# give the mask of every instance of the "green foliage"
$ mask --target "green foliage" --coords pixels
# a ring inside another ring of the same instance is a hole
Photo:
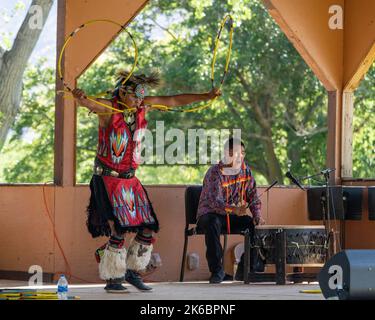
[[[274,175],[267,169],[271,166],[279,167],[279,172],[287,169],[288,165],[300,175],[324,167],[326,132],[326,102],[325,91],[292,46],[278,28],[260,3],[252,1],[220,3],[213,6],[207,2],[197,1],[184,1],[177,3],[159,0],[151,3],[130,25],[131,32],[135,35],[140,52],[139,69],[146,72],[156,68],[162,75],[165,85],[152,93],[156,95],[164,95],[188,92],[204,92],[210,89],[210,77],[213,42],[221,20],[226,13],[231,12],[235,21],[235,32],[230,70],[223,88],[223,96],[213,107],[202,112],[185,114],[153,112],[149,114],[149,129],[155,129],[155,121],[163,120],[166,128],[177,128],[186,131],[190,128],[220,129],[225,128],[241,128],[244,139],[247,145],[247,157],[257,176],[264,182],[277,178],[282,182],[282,177]],[[105,58],[93,65],[79,81],[79,85],[89,93],[101,92],[111,87],[116,69],[120,67],[130,67],[132,60],[131,46],[124,33],[106,50]],[[222,77],[228,43],[228,27],[222,33],[215,71],[215,81],[217,85]],[[86,131],[81,133],[85,138],[77,141],[79,148],[85,149],[87,139],[96,135],[96,124],[79,117],[79,122]],[[154,40],[151,33],[160,17],[169,22],[168,31],[172,36]],[[86,153],[77,156],[78,172],[79,181],[87,181],[91,173],[91,165],[84,166]],[[253,109],[253,103],[258,104],[271,129],[268,133],[261,127]],[[265,145],[265,137],[271,141],[277,158],[276,163],[272,163]],[[169,170],[146,168],[149,175],[152,169],[157,171],[156,175]],[[92,159],[95,153],[94,139],[92,139]],[[146,170],[143,165],[138,171]]]
[[[375,63],[374,63],[355,93],[355,101],[353,122],[353,178],[375,178],[375,120],[374,116],[375,112]]]
[[[34,66],[29,66],[25,73],[24,82],[24,86],[21,110],[17,117],[9,138],[0,155],[0,162],[3,170],[0,176],[1,181],[16,183],[26,182],[31,183],[47,182],[53,180],[53,170],[54,124],[55,71],[52,68],[46,67],[43,58]]]
[[[210,70],[214,40],[221,20],[229,11],[234,17],[235,23],[234,40],[230,68],[223,87],[223,96],[209,109],[196,113],[180,113],[151,111],[148,115],[149,127],[154,132],[156,120],[164,120],[165,130],[176,128],[185,131],[192,128],[218,129],[231,128],[241,128],[247,151],[247,159],[254,171],[258,184],[265,184],[279,177],[277,173],[290,169],[297,175],[313,174],[325,166],[327,130],[327,98],[325,90],[269,15],[260,2],[251,0],[237,1],[209,1],[187,0],[154,0],[139,14],[129,27],[136,40],[140,54],[137,70],[147,73],[155,69],[160,71],[165,85],[152,91],[151,95],[167,95],[188,92],[205,92],[211,89]],[[21,110],[7,144],[0,157],[1,166],[0,181],[19,182],[41,182],[52,180],[53,162],[54,70],[45,67],[42,60],[36,67],[29,67],[25,75],[23,101]],[[375,69],[373,67],[356,93],[354,149],[354,172],[357,177],[373,177],[374,157],[374,97]],[[122,33],[78,81],[78,86],[91,95],[113,88],[117,71],[122,68],[129,69],[133,62],[133,46],[125,33]],[[92,173],[92,165],[96,150],[98,122],[95,115],[88,115],[87,109],[79,108],[77,122],[77,183],[88,183]],[[160,166],[142,165],[136,173],[144,184],[166,184],[201,183],[208,166]],[[223,72],[228,41],[228,27],[222,32],[222,40],[215,69],[215,84],[219,82]],[[23,141],[29,127],[37,134],[30,144]],[[163,37],[155,37],[155,30],[163,33]],[[175,21],[166,26],[164,20]]]

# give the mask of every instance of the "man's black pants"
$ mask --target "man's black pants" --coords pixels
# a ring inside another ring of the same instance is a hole
[[[211,213],[209,213],[202,216],[198,219],[197,227],[205,232],[206,256],[208,263],[209,269],[211,273],[218,273],[224,271],[222,263],[223,253],[222,247],[220,241],[220,234],[227,233],[227,226],[226,215]],[[248,216],[243,216],[229,215],[230,219],[230,228],[231,233],[239,233],[249,228],[250,234],[250,238],[252,241],[254,234],[254,226],[252,217]]]

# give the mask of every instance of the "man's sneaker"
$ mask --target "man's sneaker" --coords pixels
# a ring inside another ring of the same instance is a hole
[[[221,272],[213,273],[210,278],[209,283],[213,284],[217,284],[221,283],[224,279],[225,278],[225,274],[224,271],[219,271]]]
[[[153,290],[153,288],[149,286],[146,285],[143,281],[140,275],[136,272],[128,269],[126,272],[125,276],[125,280],[136,288],[141,291],[149,291]]]
[[[106,285],[104,289],[105,290],[109,293],[126,293],[129,291],[118,281],[108,280]]]

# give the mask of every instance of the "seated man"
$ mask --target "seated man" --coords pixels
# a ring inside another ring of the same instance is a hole
[[[206,256],[211,274],[210,283],[219,283],[224,280],[225,274],[222,262],[222,247],[220,241],[220,235],[223,231],[229,233],[242,231],[249,229],[251,239],[254,232],[254,225],[264,224],[260,211],[261,203],[257,195],[256,183],[249,167],[244,161],[245,151],[244,143],[240,140],[231,137],[225,144],[224,149],[224,159],[217,164],[212,166],[207,172],[204,179],[202,192],[200,198],[197,215],[197,226],[204,231],[205,235],[206,251]],[[251,208],[252,218],[247,212],[247,208]]]

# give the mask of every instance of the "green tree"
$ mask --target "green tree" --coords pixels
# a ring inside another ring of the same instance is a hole
[[[327,99],[325,90],[267,12],[260,2],[251,0],[219,2],[189,0],[181,1],[154,0],[129,24],[130,31],[135,36],[140,52],[138,70],[147,72],[158,68],[165,84],[150,94],[171,94],[207,91],[212,87],[209,79],[213,44],[220,21],[227,12],[232,12],[235,19],[234,41],[230,69],[223,87],[223,96],[211,108],[195,113],[181,113],[152,111],[148,114],[149,128],[155,131],[155,121],[163,120],[166,128],[178,128],[186,131],[191,128],[240,128],[247,147],[247,159],[253,169],[259,185],[276,179],[283,182],[283,172],[290,168],[297,176],[315,172],[324,167],[326,154],[327,114]],[[39,182],[52,179],[52,171],[43,167],[50,168],[53,143],[54,72],[41,64],[29,68],[24,77],[25,89],[22,108],[13,127],[14,133],[10,143],[0,160],[14,159],[18,161],[16,166],[6,163],[3,175],[6,181]],[[356,93],[355,125],[354,162],[355,173],[361,176],[370,175],[373,164],[374,125],[363,126],[362,123],[373,123],[374,93],[375,73],[373,67]],[[129,68],[133,61],[132,45],[124,32],[105,52],[101,59],[92,65],[79,80],[78,85],[91,95],[113,87],[116,72],[121,68]],[[92,165],[96,150],[98,122],[95,115],[89,115],[86,109],[79,107],[77,137],[77,182],[88,182],[92,173]],[[208,166],[144,166],[140,167],[137,174],[144,183],[200,183]],[[219,81],[222,74],[228,40],[227,27],[222,34],[223,43],[220,47],[214,78]],[[22,140],[22,135],[29,127],[40,134],[27,147]],[[155,38],[155,29],[163,30],[167,36],[163,38]],[[175,22],[163,26],[163,19]]]
[[[29,66],[25,72],[23,83],[24,87],[20,111],[17,115],[8,141],[4,147],[2,154],[0,156],[0,162],[3,168],[3,180],[14,183],[21,182],[36,183],[53,181],[54,139],[54,115],[55,81],[55,69],[46,66],[44,59],[42,59],[34,66]],[[27,137],[33,137],[27,141]]]
[[[375,111],[375,63],[374,63],[356,91],[355,92],[355,96],[353,120],[353,178],[375,178],[375,121],[374,117]]]
[[[263,176],[269,182],[276,178],[283,183],[283,172],[289,167],[297,173],[304,174],[310,170],[317,170],[324,165],[326,130],[326,95],[323,88],[264,8],[262,4],[256,1],[232,2],[211,5],[207,2],[189,1],[175,2],[159,0],[151,3],[130,25],[131,30],[136,35],[140,53],[139,68],[147,71],[158,67],[166,85],[153,93],[158,94],[171,94],[189,91],[206,91],[210,89],[209,75],[212,56],[213,40],[218,28],[218,24],[226,12],[232,12],[236,25],[230,70],[223,88],[223,98],[210,109],[197,113],[152,113],[152,120],[164,120],[166,129],[172,127],[184,130],[194,127],[211,128],[241,128],[248,151],[248,160],[255,171]],[[107,51],[107,59],[93,67],[81,78],[80,85],[87,91],[93,93],[110,87],[110,80],[115,72],[114,66],[125,66],[131,63],[132,52],[128,50],[129,42],[120,37]],[[169,26],[167,39],[155,41],[150,33],[161,16],[175,18],[179,21]],[[221,79],[228,42],[228,33],[224,29],[214,77]],[[85,149],[88,141],[94,134],[95,126],[91,126],[91,130],[82,131],[82,135],[77,147]],[[84,176],[80,173],[80,179],[89,179],[91,167],[87,164]],[[77,161],[82,165],[85,159],[93,158],[83,152],[83,158],[77,156]],[[87,129],[88,121],[81,117],[80,124]],[[91,138],[90,150],[94,150],[95,141]],[[155,121],[151,121],[149,127],[154,130]]]
[[[23,92],[22,85],[23,75],[32,52],[38,40],[52,6],[54,0],[33,0],[29,8],[38,7],[42,13],[41,17],[36,17],[35,12],[29,10],[20,28],[10,49],[4,50],[0,45],[0,79],[2,79],[0,86],[0,152],[4,144],[8,133],[19,111]],[[41,27],[30,27],[35,19],[41,20]],[[17,3],[16,8],[20,5]]]

